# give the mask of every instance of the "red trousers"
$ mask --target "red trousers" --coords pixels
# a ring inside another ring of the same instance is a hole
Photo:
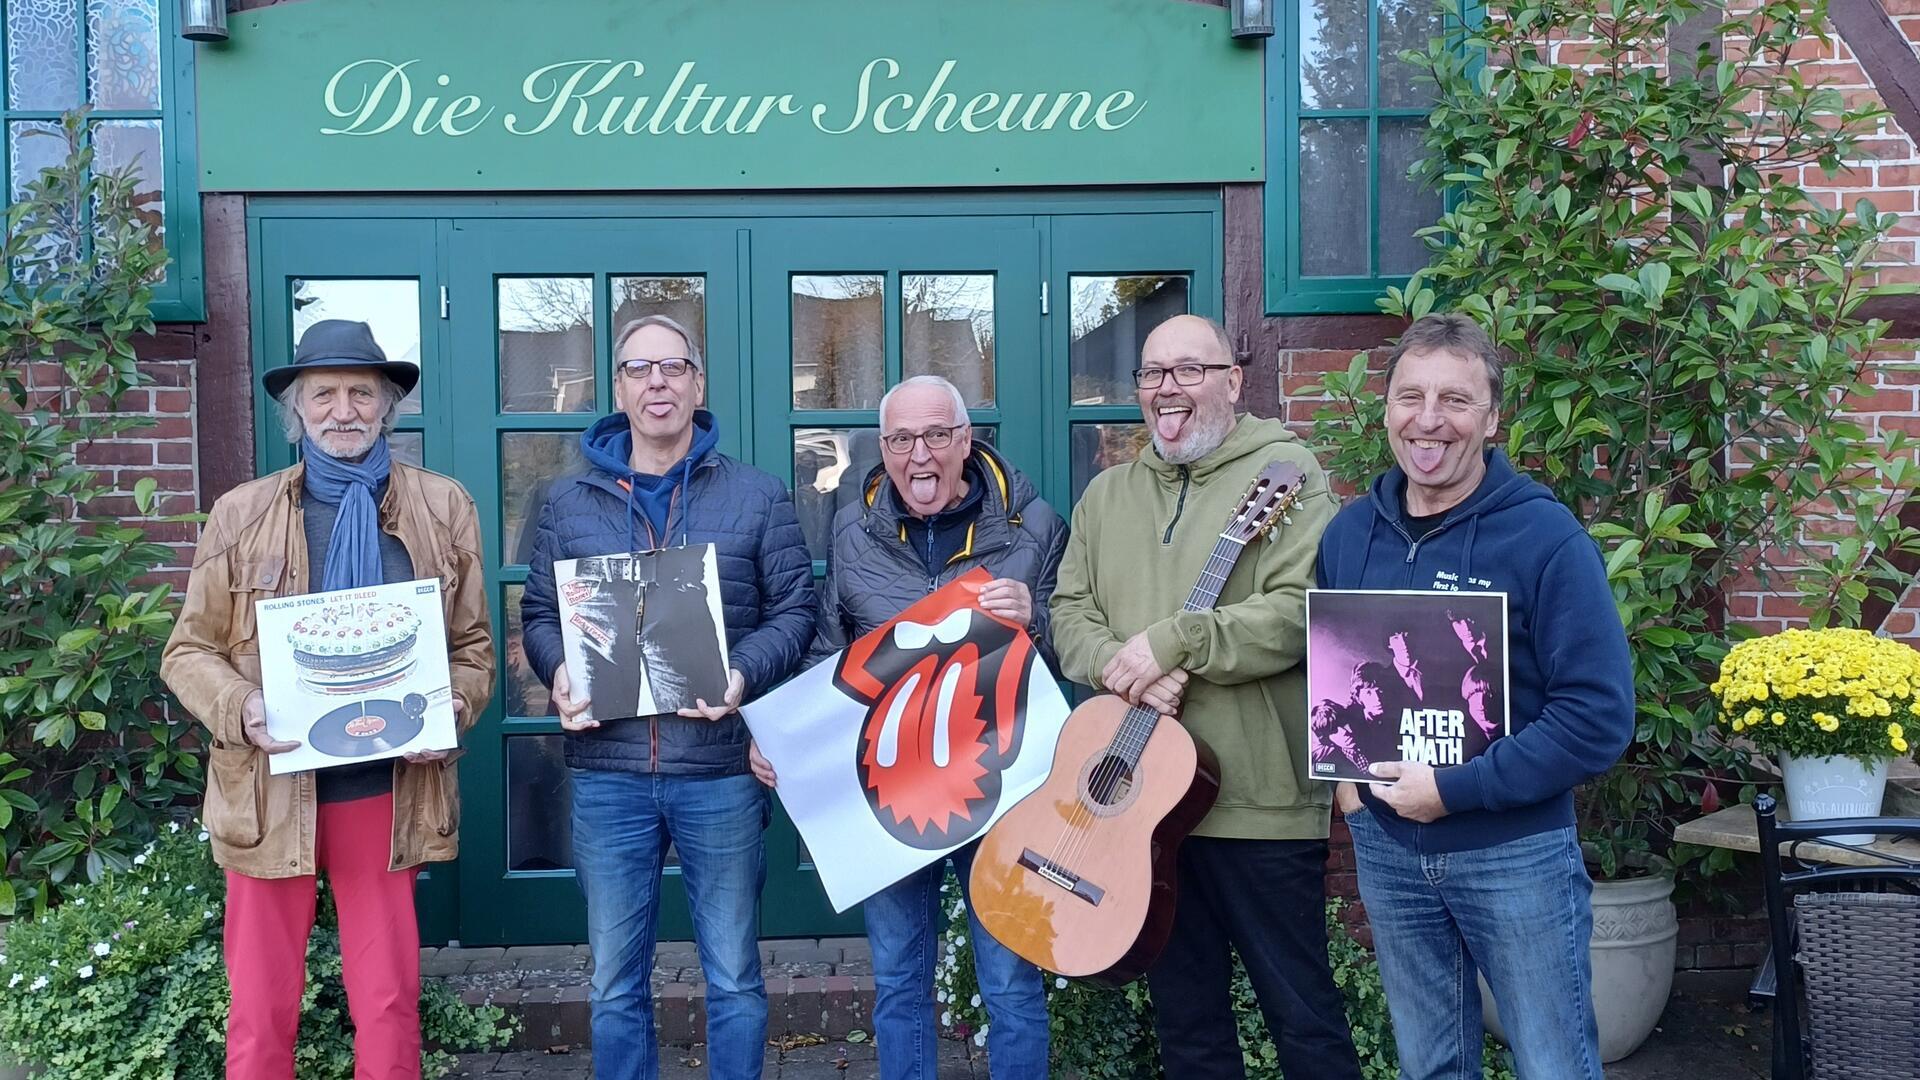
[[[417,1080],[421,1075],[419,937],[413,896],[417,869],[389,871],[392,795],[319,805],[315,861],[334,891],[339,917],[345,988],[354,1029],[355,1080]],[[259,879],[228,871],[224,945],[231,995],[226,1058],[228,1080],[292,1080],[308,940],[316,915],[316,877]]]

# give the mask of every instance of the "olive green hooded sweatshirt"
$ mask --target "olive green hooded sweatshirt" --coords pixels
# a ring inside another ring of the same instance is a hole
[[[1128,638],[1143,630],[1159,665],[1191,673],[1179,720],[1216,754],[1223,778],[1219,798],[1194,835],[1231,838],[1318,839],[1327,837],[1332,785],[1310,781],[1306,772],[1305,591],[1312,586],[1319,537],[1338,508],[1317,461],[1278,420],[1244,416],[1216,451],[1186,466],[1168,464],[1148,445],[1136,462],[1104,471],[1092,481],[1073,514],[1069,539],[1051,604],[1053,642],[1066,678],[1101,689],[1099,675]],[[1277,458],[1295,462],[1305,475],[1300,502],[1266,539],[1249,544],[1230,574],[1213,611],[1182,611],[1221,532],[1259,471]]]

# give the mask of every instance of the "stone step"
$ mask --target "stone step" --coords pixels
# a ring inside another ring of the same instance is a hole
[[[591,1046],[589,995],[592,962],[587,946],[558,945],[505,948],[422,949],[422,976],[444,979],[470,1004],[496,1004],[522,1020],[522,1028],[511,1049],[540,1050],[558,1046]],[[817,1035],[840,1041],[855,1031],[869,1031],[874,994],[870,955],[864,938],[765,940],[760,946],[769,1003],[769,1037]],[[660,1040],[665,1044],[688,1045],[705,1041],[706,989],[696,950],[691,943],[663,942],[657,948],[653,977],[654,1005]]]

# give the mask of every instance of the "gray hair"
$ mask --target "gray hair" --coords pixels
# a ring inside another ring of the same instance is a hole
[[[963,394],[952,382],[942,376],[927,374],[907,378],[888,390],[881,400],[879,407],[879,425],[884,433],[886,416],[889,404],[900,391],[910,388],[936,388],[945,392],[951,400],[954,422],[959,425],[970,425],[967,403]]]
[[[1436,313],[1421,317],[1409,327],[1389,354],[1385,364],[1385,385],[1390,388],[1394,373],[1402,357],[1411,352],[1423,353],[1445,351],[1469,359],[1478,359],[1486,366],[1491,392],[1491,399],[1496,412],[1501,405],[1504,379],[1504,361],[1487,332],[1468,316],[1456,313]]]
[[[309,373],[303,371],[294,378],[276,399],[277,411],[288,443],[299,443],[305,435],[304,417],[300,405],[302,389]],[[383,372],[374,372],[384,402],[379,434],[383,437],[391,434],[397,424],[399,403],[405,396],[396,382]]]
[[[613,357],[617,358],[626,340],[644,328],[651,326],[661,326],[681,336],[687,347],[687,359],[691,360],[696,368],[704,371],[704,364],[699,345],[690,331],[678,321],[666,315],[652,314],[631,320],[620,327],[613,340]]]

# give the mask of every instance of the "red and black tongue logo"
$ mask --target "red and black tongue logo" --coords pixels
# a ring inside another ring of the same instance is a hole
[[[1026,717],[1028,679],[1035,658],[1032,643],[1023,632],[973,607],[981,585],[991,578],[984,570],[973,571],[915,605],[845,650],[833,675],[840,690],[868,707],[857,749],[856,768],[876,820],[898,841],[928,850],[962,843],[982,830],[999,800],[1002,774],[1018,755]]]

